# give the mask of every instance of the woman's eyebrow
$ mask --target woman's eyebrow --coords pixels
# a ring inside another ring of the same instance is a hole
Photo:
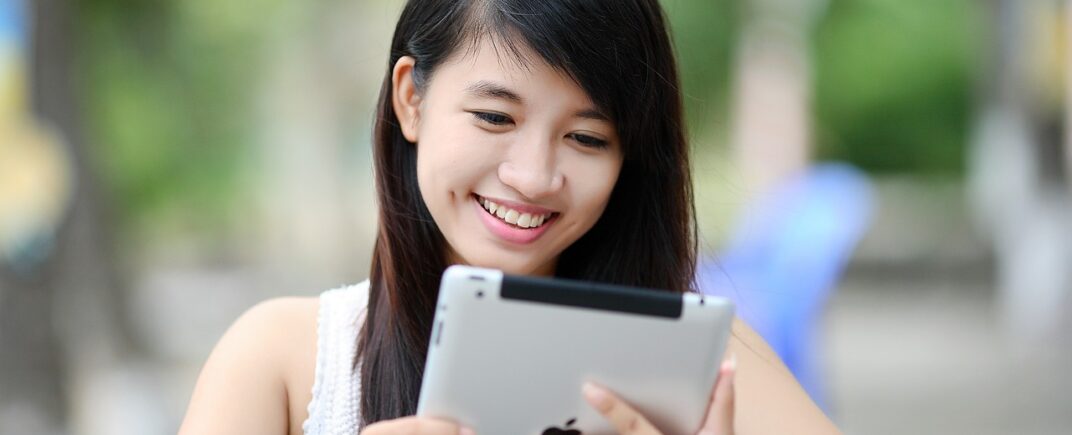
[[[520,104],[524,102],[518,94],[499,84],[484,80],[480,80],[466,87],[465,91],[470,94],[477,97],[503,99]]]
[[[610,122],[610,119],[604,114],[602,112],[595,109],[590,108],[576,112],[573,117],[576,117],[600,121]]]

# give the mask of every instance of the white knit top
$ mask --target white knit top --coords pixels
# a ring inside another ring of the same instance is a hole
[[[359,284],[326,291],[321,294],[318,318],[318,335],[315,374],[311,400],[307,407],[309,416],[301,425],[305,435],[352,435],[357,434],[361,418],[359,406],[360,390],[360,371],[352,368],[356,350],[356,340],[359,329],[364,323],[368,298],[369,282],[365,281]]]

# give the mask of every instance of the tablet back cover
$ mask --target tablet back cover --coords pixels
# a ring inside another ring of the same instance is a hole
[[[641,410],[664,433],[694,433],[702,422],[728,337],[733,315],[732,305],[726,299],[630,289],[614,289],[585,283],[557,281],[549,286],[546,280],[501,275],[498,271],[454,266],[443,277],[417,415],[455,420],[483,434],[536,434],[565,435],[614,433],[602,416],[588,406],[581,395],[582,384],[588,380],[610,389]]]

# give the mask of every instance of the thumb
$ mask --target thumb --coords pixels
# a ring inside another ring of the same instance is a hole
[[[729,358],[723,362],[720,367],[718,380],[714,388],[711,401],[705,421],[698,435],[732,435],[734,431],[734,424],[735,379],[737,368],[736,354],[731,354]]]

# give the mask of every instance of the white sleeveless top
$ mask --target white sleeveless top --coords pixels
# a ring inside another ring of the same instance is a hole
[[[361,418],[359,406],[360,390],[360,371],[352,368],[356,350],[356,341],[359,329],[364,323],[368,298],[369,284],[367,280],[359,284],[326,291],[321,294],[318,318],[318,332],[315,374],[311,400],[307,408],[309,416],[301,425],[305,435],[350,435],[357,434]]]

